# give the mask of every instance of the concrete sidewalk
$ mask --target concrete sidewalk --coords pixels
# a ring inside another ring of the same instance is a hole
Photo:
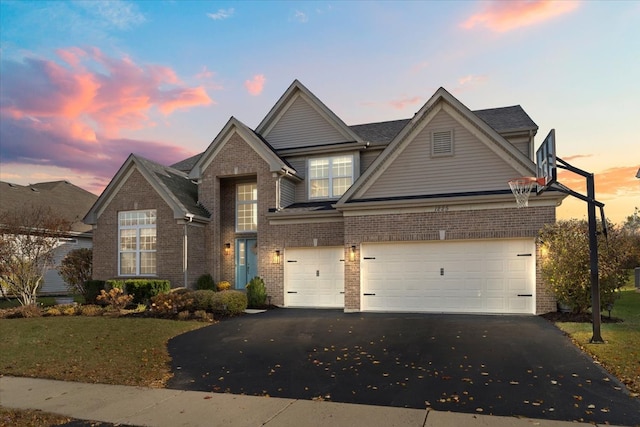
[[[426,410],[362,405],[226,394],[72,382],[4,376],[0,378],[0,406],[19,409],[34,409],[80,419],[138,426],[257,426],[280,427],[307,426],[405,426],[409,427],[492,426],[496,427],[509,426],[519,427],[534,426],[550,427],[589,426],[593,425],[568,422],[445,412]]]

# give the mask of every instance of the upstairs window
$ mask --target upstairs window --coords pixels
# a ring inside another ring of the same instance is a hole
[[[309,199],[325,199],[338,198],[343,195],[353,182],[354,170],[354,162],[353,155],[348,155],[344,156],[337,156],[309,159],[308,164],[309,190]]]
[[[444,131],[436,131],[432,132],[431,145],[431,151],[432,157],[447,156],[452,156],[454,152],[453,151],[453,130],[446,130]]]
[[[124,276],[131,276],[156,275],[156,210],[140,210],[138,211],[131,211],[119,212],[118,217],[119,223],[118,227],[119,235],[119,255],[118,259],[119,275]]]
[[[253,232],[257,231],[257,221],[258,217],[257,204],[257,183],[247,183],[237,185],[236,204],[236,232]]]

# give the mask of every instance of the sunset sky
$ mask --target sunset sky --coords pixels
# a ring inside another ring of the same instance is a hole
[[[168,165],[205,150],[231,115],[254,128],[295,78],[299,80],[349,125],[412,117],[440,85],[473,110],[520,104],[539,126],[536,148],[552,127],[556,130],[558,156],[575,166],[596,174],[596,197],[606,204],[605,212],[612,221],[620,223],[640,205],[640,179],[635,178],[640,163],[640,1],[565,1],[351,2],[59,1],[0,1],[0,180],[21,184],[65,179],[98,195],[131,152]],[[586,218],[586,203],[568,197],[558,211],[559,218]],[[559,180],[574,190],[584,191],[584,178],[562,172]]]

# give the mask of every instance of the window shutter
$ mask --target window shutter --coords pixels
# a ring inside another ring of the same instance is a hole
[[[449,130],[447,131],[436,131],[432,133],[432,156],[442,156],[453,155],[453,130]]]

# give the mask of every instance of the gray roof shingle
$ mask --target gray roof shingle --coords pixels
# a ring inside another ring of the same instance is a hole
[[[519,105],[515,105],[515,106],[478,110],[472,112],[499,133],[505,132],[525,130],[537,130],[538,126]]]
[[[82,233],[91,231],[92,227],[83,223],[82,219],[97,200],[98,196],[72,184],[67,181],[57,181],[32,184],[25,186],[0,181],[0,211],[6,212],[15,209],[28,209],[33,207],[50,208],[63,219],[71,222],[71,231]]]

